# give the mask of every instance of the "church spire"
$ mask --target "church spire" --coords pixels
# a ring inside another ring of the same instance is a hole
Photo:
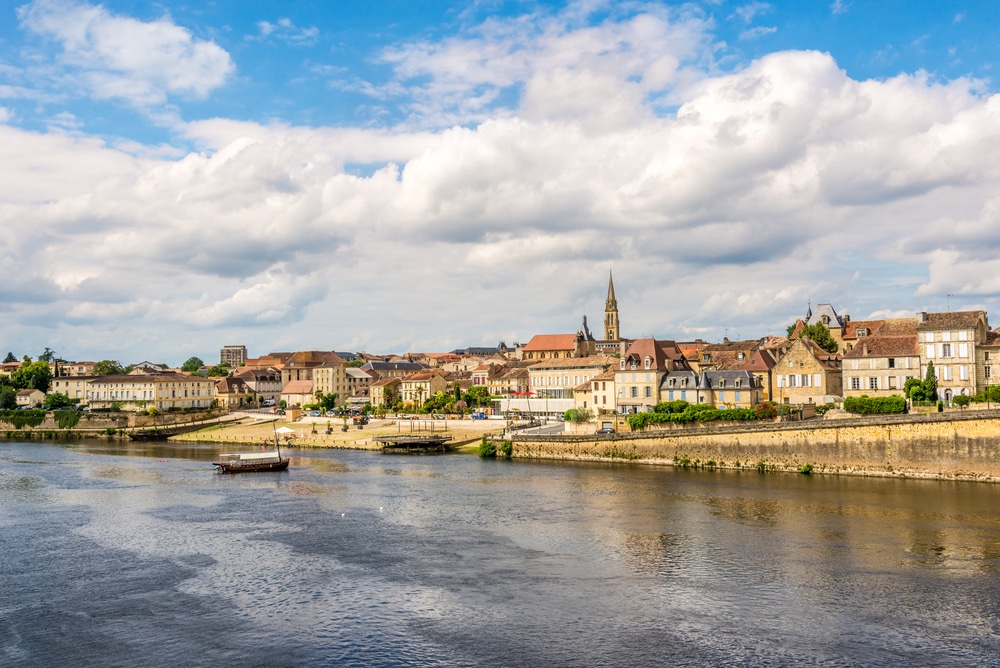
[[[609,341],[616,341],[620,340],[620,334],[618,308],[614,290],[613,277],[609,269],[609,280],[608,293],[606,303],[604,325],[604,340]]]

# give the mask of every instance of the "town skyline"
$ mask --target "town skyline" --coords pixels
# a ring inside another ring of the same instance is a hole
[[[880,3],[657,2],[421,3],[292,7],[271,0],[248,6],[226,0],[201,8],[174,2],[31,0],[0,9],[0,193],[1,341],[11,352],[36,356],[46,346],[70,358],[181,361],[237,342],[255,350],[337,349],[394,352],[448,350],[576,330],[584,313],[599,324],[608,270],[614,270],[624,336],[717,341],[779,334],[816,302],[831,302],[858,319],[912,316],[921,311],[993,310],[999,296],[1000,172],[990,147],[1000,143],[1000,100],[992,73],[1000,50],[994,38],[1000,20],[992,4]]]

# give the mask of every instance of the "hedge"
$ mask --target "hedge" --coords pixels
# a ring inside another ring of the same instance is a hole
[[[906,409],[906,402],[905,398],[901,396],[879,397],[869,397],[864,395],[860,397],[848,397],[844,399],[844,410],[851,413],[864,415],[873,414],[883,414],[904,413]]]

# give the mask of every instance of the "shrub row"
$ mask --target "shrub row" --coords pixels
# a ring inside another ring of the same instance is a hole
[[[904,413],[906,409],[906,402],[905,398],[901,396],[881,397],[869,397],[864,395],[860,397],[845,397],[843,405],[845,410],[850,413],[863,415],[874,414],[883,414]]]

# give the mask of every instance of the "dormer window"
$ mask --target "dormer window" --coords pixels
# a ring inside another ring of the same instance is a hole
[[[625,370],[626,368],[626,360],[624,359],[622,359],[620,363],[620,368],[621,370]]]
[[[687,383],[687,379],[685,378],[683,379],[681,379],[681,385],[682,387],[686,387]]]
[[[867,329],[862,327],[863,328],[858,328],[857,333],[858,338],[865,337],[869,334]]]
[[[741,387],[741,381],[740,379],[737,379],[734,381],[736,389]]]
[[[745,354],[742,352],[738,352],[737,355],[737,360],[739,361],[743,361],[745,357]]]
[[[710,354],[706,353],[705,352],[702,356],[702,363],[709,363],[711,359],[711,358]]]
[[[646,371],[650,369],[652,365],[652,358],[647,356],[644,361]]]
[[[675,379],[669,379],[668,384],[669,387],[674,387],[675,385]]]
[[[719,388],[724,388],[726,384],[726,382],[724,379],[720,379],[718,385]]]
[[[821,318],[823,324],[827,326],[829,325],[830,321],[830,317],[827,315],[823,315]]]

